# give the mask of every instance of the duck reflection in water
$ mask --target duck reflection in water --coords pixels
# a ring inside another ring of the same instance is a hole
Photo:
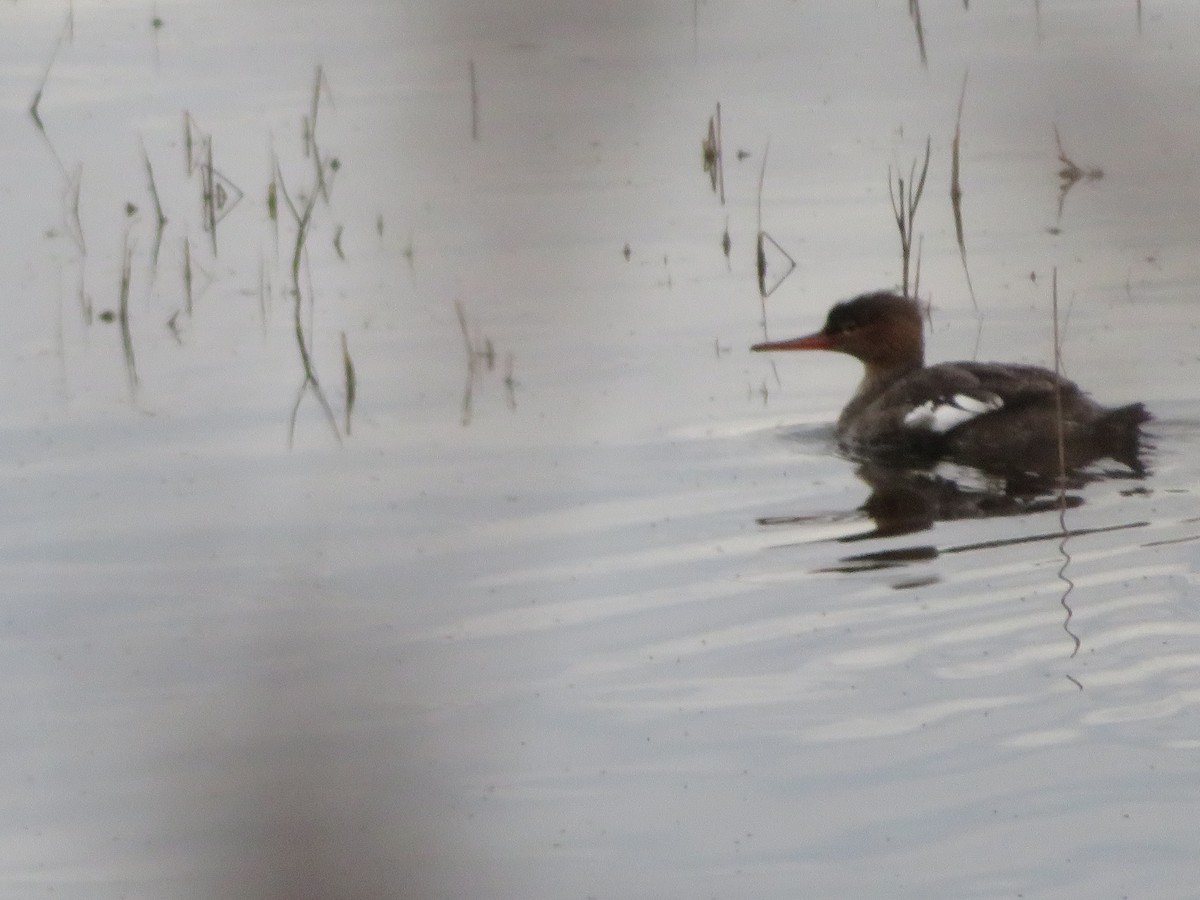
[[[1055,511],[1081,506],[1084,500],[1077,494],[1068,493],[1050,479],[1025,476],[1017,478],[987,477],[985,473],[968,481],[964,473],[942,473],[879,463],[865,463],[855,473],[871,488],[871,493],[859,510],[876,523],[873,530],[844,538],[846,542],[911,533],[929,529],[935,522],[942,521],[1012,516]],[[1070,484],[1075,487],[1082,486],[1085,480],[1078,475]]]

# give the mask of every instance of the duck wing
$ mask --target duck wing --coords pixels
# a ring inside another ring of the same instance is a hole
[[[906,429],[944,435],[983,416],[1004,411],[1009,412],[1039,404],[1055,403],[1056,392],[1069,405],[1092,405],[1074,383],[1040,366],[968,362],[957,362],[936,365],[913,373],[890,387],[879,399],[880,403],[903,412],[902,424]]]
[[[907,461],[948,458],[989,471],[1053,473],[1082,468],[1106,456],[1131,467],[1135,474],[1142,473],[1140,424],[1151,417],[1140,403],[1108,410],[1096,403],[1073,382],[1043,367],[958,361],[916,370],[900,377],[853,411],[844,425],[839,421],[839,436],[844,447],[856,455],[893,457]]]

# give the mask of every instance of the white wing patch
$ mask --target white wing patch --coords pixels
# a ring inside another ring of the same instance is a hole
[[[914,408],[905,415],[903,422],[906,427],[925,430],[938,434],[944,434],[952,429],[981,415],[1000,409],[1003,405],[1002,398],[994,394],[978,397],[962,394],[956,394],[952,396],[929,401]]]

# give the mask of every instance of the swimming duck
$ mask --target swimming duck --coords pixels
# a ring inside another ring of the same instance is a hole
[[[838,418],[836,432],[841,447],[855,456],[871,458],[891,457],[925,461],[946,459],[986,471],[1056,474],[1060,467],[1060,419],[1063,463],[1068,472],[1110,457],[1141,475],[1139,426],[1151,417],[1141,402],[1114,408],[1103,408],[1071,381],[1047,369],[1031,365],[966,361],[925,366],[922,306],[915,300],[887,290],[865,294],[833,306],[821,331],[802,337],[752,345],[754,351],[799,350],[830,350],[849,354],[863,363],[865,371],[859,387]]]

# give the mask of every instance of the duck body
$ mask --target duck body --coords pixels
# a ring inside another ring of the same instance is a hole
[[[839,417],[836,430],[840,445],[855,456],[923,461],[947,459],[987,471],[1051,473],[1081,468],[1099,459],[1112,458],[1140,474],[1140,425],[1151,417],[1141,403],[1110,409],[1099,405],[1071,381],[1047,369],[1029,365],[964,361],[925,366],[922,311],[917,301],[889,292],[876,292],[837,304],[830,310],[823,330],[802,338],[753,345],[753,351],[831,349],[854,356],[864,363],[864,380]]]

